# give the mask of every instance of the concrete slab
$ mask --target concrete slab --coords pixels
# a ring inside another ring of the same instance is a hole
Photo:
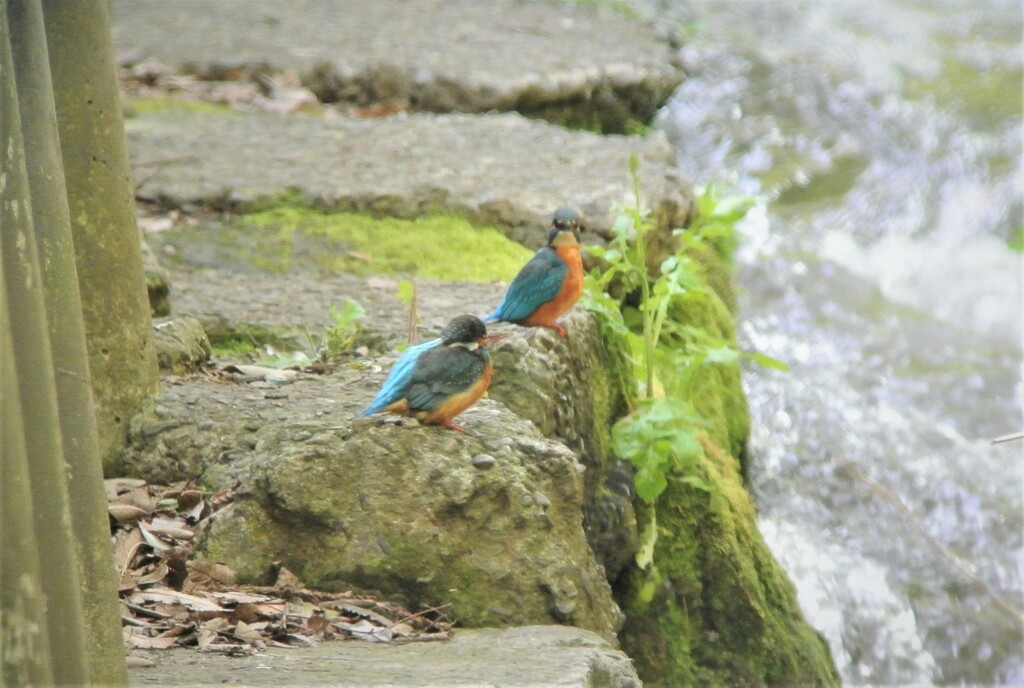
[[[131,686],[238,685],[255,686],[312,685],[353,688],[642,688],[628,656],[615,650],[594,633],[562,626],[531,626],[496,630],[458,631],[451,642],[381,645],[355,641],[324,643],[312,649],[272,649],[253,657],[235,657],[184,650],[139,652],[157,663],[154,667],[130,669]]]
[[[361,104],[397,101],[415,110],[477,112],[514,110],[554,121],[587,125],[622,133],[629,118],[647,123],[683,78],[673,47],[643,23],[619,13],[566,3],[501,0],[290,0],[284,3],[273,0],[114,0],[114,41],[120,53],[137,59],[154,58],[171,67],[218,79],[231,69],[257,71],[293,69],[322,100]]]
[[[660,132],[646,137],[606,136],[573,131],[513,114],[467,115],[418,114],[379,119],[330,119],[302,115],[230,114],[166,111],[129,118],[125,126],[134,163],[169,160],[164,166],[147,164],[137,196],[175,207],[197,203],[230,208],[244,207],[291,190],[301,192],[320,207],[410,219],[431,212],[454,212],[473,221],[503,227],[509,237],[530,247],[539,246],[553,209],[568,204],[581,212],[592,244],[610,236],[620,206],[632,198],[627,166],[631,152],[639,153],[643,196],[661,230],[684,226],[692,213],[693,195],[689,182],[674,166],[674,151]]]

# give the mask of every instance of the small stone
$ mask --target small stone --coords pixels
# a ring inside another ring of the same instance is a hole
[[[544,493],[540,492],[536,492],[534,495],[534,499],[537,504],[544,508],[551,506],[551,501]]]
[[[497,461],[493,456],[486,454],[477,454],[472,459],[472,464],[477,468],[483,470],[489,470],[496,465]]]
[[[304,430],[298,432],[293,435],[292,440],[296,442],[301,442],[305,441],[309,439],[313,436],[310,432]]]
[[[542,512],[537,515],[538,519],[546,529],[552,529],[554,524],[552,520],[546,512]]]
[[[514,440],[509,437],[505,437],[500,439],[495,443],[499,446],[509,447],[514,444]]]
[[[144,436],[151,437],[167,430],[180,426],[183,422],[179,420],[169,420],[150,423],[148,423],[142,426],[142,432]]]
[[[201,421],[197,426],[198,430],[203,431],[207,431],[212,429],[217,425],[212,421],[207,420],[205,421]]]
[[[555,618],[564,622],[570,620],[577,607],[577,603],[572,599],[560,598],[555,603],[552,613]]]
[[[170,414],[170,410],[166,406],[157,404],[154,409],[154,413],[157,417],[164,418]]]

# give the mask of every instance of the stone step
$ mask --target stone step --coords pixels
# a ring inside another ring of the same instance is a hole
[[[673,47],[648,26],[621,13],[577,5],[505,0],[444,1],[440,0],[329,0],[217,0],[176,0],[172,3],[144,0],[114,0],[114,39],[123,61],[153,58],[168,66],[217,80],[236,68],[256,72],[293,69],[322,100],[359,104],[396,102],[415,110],[477,112],[513,110],[563,123],[586,125],[610,132],[625,132],[629,119],[647,123],[683,78]]]
[[[610,646],[594,633],[569,627],[553,626],[529,626],[495,630],[459,630],[452,641],[387,645],[356,641],[324,643],[313,649],[270,649],[254,657],[230,657],[219,654],[180,650],[138,653],[155,662],[155,666],[130,668],[131,686],[159,686],[241,684],[252,686],[313,685],[341,688],[576,688],[638,688],[642,686],[628,657]]]
[[[693,210],[693,189],[674,164],[674,151],[660,132],[646,137],[608,136],[572,131],[514,114],[416,114],[379,119],[327,118],[297,115],[210,113],[170,110],[128,118],[125,124],[134,165],[141,164],[137,196],[173,206],[204,204],[230,208],[245,207],[295,190],[319,206],[342,211],[368,212],[374,215],[410,218],[433,212],[453,212],[479,223],[502,227],[510,238],[531,247],[540,246],[553,209],[567,204],[581,212],[586,227],[585,244],[609,238],[620,207],[632,199],[628,165],[631,153],[638,152],[644,201],[662,231],[685,225]]]

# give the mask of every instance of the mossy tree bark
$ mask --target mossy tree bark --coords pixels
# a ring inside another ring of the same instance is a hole
[[[7,1],[7,13],[25,150],[31,151],[31,163],[27,168],[32,213],[56,387],[59,424],[65,461],[71,522],[82,584],[83,610],[91,683],[108,685],[126,682],[113,562],[86,343],[57,126],[41,3],[37,0]]]
[[[0,444],[3,448],[3,459],[0,463],[0,685],[49,685],[53,683],[45,610],[45,598],[41,588],[37,547],[31,521],[32,500],[24,442],[24,432],[13,357],[13,345],[7,314],[7,300],[0,266],[0,405]],[[7,132],[0,122],[3,142],[7,140]]]
[[[60,140],[94,393],[96,401],[100,450],[105,470],[112,471],[126,438],[129,420],[157,391],[158,377],[148,300],[135,221],[133,192],[115,73],[108,7],[104,0],[42,0]]]
[[[3,343],[4,467],[3,544],[4,574],[13,565],[14,580],[4,577],[4,614],[2,643],[5,669],[8,662],[23,662],[27,675],[46,673],[39,665],[46,659],[28,627],[46,628],[53,682],[78,685],[89,683],[81,608],[80,581],[71,531],[52,364],[32,224],[31,207],[5,1],[0,17],[0,198],[0,277],[3,281]],[[26,561],[14,562],[7,545],[24,532],[30,522],[36,546],[14,545]],[[33,499],[31,504],[23,495],[26,476]],[[13,627],[16,616],[23,616],[22,632]],[[31,557],[37,557],[38,578],[33,577]],[[45,599],[45,619],[35,608]],[[7,597],[10,585],[16,586],[13,600]],[[13,406],[12,400],[17,398],[21,423]]]

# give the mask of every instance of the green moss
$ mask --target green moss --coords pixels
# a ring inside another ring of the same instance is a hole
[[[529,250],[507,238],[496,228],[474,226],[465,219],[451,215],[434,215],[408,220],[389,218],[374,218],[364,214],[323,212],[298,205],[286,205],[242,216],[235,224],[251,241],[251,259],[254,265],[270,271],[287,271],[295,261],[307,260],[329,271],[369,275],[373,274],[414,275],[437,279],[471,281],[510,280],[530,256]]]
[[[636,20],[644,19],[644,15],[640,10],[624,0],[574,0],[575,4],[584,7],[595,8],[593,9],[611,11],[616,13],[627,19]]]
[[[247,338],[239,336],[228,336],[218,339],[215,343],[211,342],[212,352],[214,355],[233,356],[255,352],[258,349],[256,343]]]
[[[229,106],[201,101],[186,100],[174,98],[131,98],[124,102],[123,111],[125,117],[132,117],[171,110],[194,112],[208,114],[237,114]]]
[[[658,505],[659,539],[651,572],[634,570],[625,591],[628,620],[620,636],[624,649],[635,661],[645,685],[656,687],[698,686],[839,685],[825,642],[802,620],[793,587],[774,561],[756,527],[755,513],[732,457],[708,440],[696,470],[711,490],[702,492],[682,483],[670,483]],[[661,579],[653,599],[645,605],[641,597],[654,570]],[[648,507],[639,508],[638,519],[649,519]]]

